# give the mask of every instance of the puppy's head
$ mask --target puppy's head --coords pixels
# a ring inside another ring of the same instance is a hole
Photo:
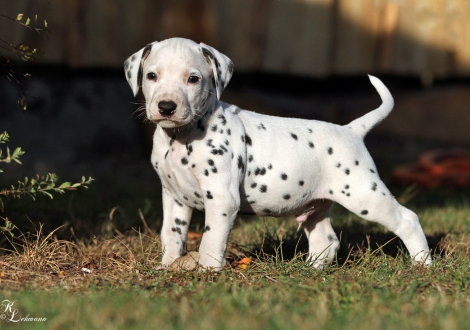
[[[228,83],[233,73],[233,65],[230,59],[213,48],[202,43],[198,44],[190,40],[181,38],[173,38],[158,42],[153,42],[129,57],[124,63],[126,78],[135,96],[141,87],[146,101],[146,112],[148,119],[165,128],[170,128],[184,126],[200,118],[215,101],[220,98],[221,93]]]

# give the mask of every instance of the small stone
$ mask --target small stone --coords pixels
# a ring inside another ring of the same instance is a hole
[[[169,267],[169,270],[174,271],[191,271],[197,268],[200,257],[200,256],[199,252],[193,251],[192,251],[181,257],[176,259]]]

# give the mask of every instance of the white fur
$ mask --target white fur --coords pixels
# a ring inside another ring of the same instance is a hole
[[[185,244],[189,222],[193,208],[206,211],[205,232],[199,249],[201,266],[219,269],[225,264],[225,253],[228,237],[237,214],[249,214],[279,216],[294,215],[308,237],[310,261],[314,267],[321,268],[332,261],[339,242],[330,222],[329,214],[333,202],[337,202],[364,219],[381,223],[403,240],[414,262],[431,263],[428,245],[416,214],[400,205],[380,179],[373,161],[361,140],[371,128],[385,118],[393,107],[393,99],[388,90],[378,78],[369,77],[384,102],[380,107],[344,126],[319,121],[276,117],[254,113],[220,101],[220,95],[230,79],[234,67],[229,58],[209,46],[179,37],[153,43],[130,57],[125,64],[128,81],[135,95],[141,85],[146,101],[146,113],[148,118],[157,124],[151,160],[163,184],[164,221],[161,235],[164,251],[162,265],[166,266],[185,253]],[[173,101],[177,107],[170,117],[162,115],[158,105],[160,101]],[[196,83],[188,82],[190,76],[200,77]],[[155,73],[157,79],[147,79],[148,73]],[[137,79],[140,69],[142,80]]]

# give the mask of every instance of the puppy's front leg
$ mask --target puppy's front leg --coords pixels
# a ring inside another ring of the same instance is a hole
[[[162,266],[169,266],[173,261],[182,256],[185,251],[185,249],[187,234],[192,212],[192,208],[189,207],[176,199],[164,188],[162,193],[163,197],[163,211],[164,215],[163,220],[163,224],[161,232],[162,249],[163,251]]]
[[[225,191],[220,190],[219,192],[211,190],[205,191],[205,213],[206,211],[204,233],[199,250],[200,256],[199,264],[205,268],[211,268],[215,270],[220,270],[225,264],[225,256],[228,238],[240,205],[240,198],[238,193],[231,193],[225,190]]]

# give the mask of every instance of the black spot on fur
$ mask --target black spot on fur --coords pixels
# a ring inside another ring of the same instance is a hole
[[[268,214],[272,214],[273,212],[269,209],[263,209],[262,212]]]
[[[250,176],[251,175],[251,171],[248,171],[247,174],[247,176]]]
[[[211,129],[214,133],[217,129],[217,125],[213,125],[211,128]]]
[[[288,200],[292,197],[288,194],[286,194],[282,197],[286,200]]]
[[[283,180],[287,180],[288,177],[287,174],[283,173],[281,175],[281,179]]]
[[[350,186],[349,185],[345,185],[345,189],[349,189]]]
[[[297,135],[293,133],[290,134],[293,139],[296,140],[298,139]]]
[[[187,200],[189,199],[185,196],[183,196],[183,199]]]
[[[302,180],[300,180],[299,183],[300,186],[303,186],[304,185],[304,181]]]
[[[243,134],[241,137],[241,141],[244,142],[245,142],[245,137]]]
[[[209,173],[207,169],[204,170],[204,175],[207,176],[209,175]]]
[[[245,135],[245,143],[250,146],[252,145],[252,141],[250,137],[251,136]]]
[[[331,147],[330,146],[327,150],[329,155],[332,155],[333,153],[333,148]]]
[[[169,152],[169,148],[165,154],[164,158],[165,160]]]
[[[372,186],[372,190],[375,191],[376,191],[377,187],[377,183],[374,182]]]
[[[314,146],[313,142],[309,141],[308,144],[310,148],[314,148]]]
[[[341,167],[341,164],[339,163],[337,163],[336,167],[339,168]]]
[[[202,195],[198,194],[198,192],[194,192],[195,196],[199,198],[201,198],[201,196]]]
[[[313,132],[312,129],[308,128],[308,132],[311,133]]]
[[[345,174],[348,175],[350,174],[350,170],[349,169],[345,169]]]
[[[172,137],[170,141],[170,146],[172,146],[176,138],[175,134],[174,136],[173,134]]]
[[[272,164],[269,164],[267,168],[270,170],[272,169]]]
[[[243,160],[241,155],[239,155],[238,158],[238,168],[242,170],[243,171],[244,171],[245,165],[244,166]]]
[[[212,148],[216,148],[215,147],[212,143],[212,139],[208,139],[207,141],[206,139],[206,145]]]
[[[187,222],[178,218],[175,218],[175,223],[178,225],[184,226],[187,225]]]
[[[261,123],[256,127],[260,130],[266,130],[265,126]]]
[[[222,216],[227,216],[227,214],[226,213],[222,213]]]
[[[182,234],[182,232],[180,228],[178,227],[173,227],[172,230],[173,232],[177,232],[178,234]]]
[[[372,173],[377,173],[372,169],[370,169],[371,174]]]
[[[227,140],[225,140],[225,144],[228,146],[229,145],[229,141]]]
[[[333,195],[333,191],[331,190],[329,190],[329,194]]]
[[[251,188],[256,188],[257,184],[258,183],[254,182],[251,184]]]
[[[260,187],[260,191],[264,193],[267,192],[267,186],[265,185],[261,185]]]
[[[191,144],[186,144],[187,154],[189,157],[190,155],[193,151],[193,148]]]
[[[253,155],[249,155],[248,160],[250,162],[254,161],[253,160]]]
[[[356,167],[357,166],[359,165],[359,161],[357,159],[355,162]]]
[[[230,135],[231,135],[231,129],[227,129],[227,134]]]
[[[260,168],[256,168],[254,172],[255,175],[259,175],[260,171],[261,171]]]
[[[214,165],[214,161],[211,159],[210,159],[207,161],[210,166],[213,166]]]
[[[228,152],[228,150],[224,147],[226,146],[221,145],[219,146],[223,151]]]
[[[171,178],[171,176],[169,174],[167,175],[170,180]]]
[[[350,193],[346,193],[346,196],[349,197],[350,197]]]
[[[214,173],[217,173],[218,171],[216,167],[212,167],[211,171]]]
[[[219,149],[214,149],[210,152],[215,155],[216,155],[220,154],[218,155],[222,155],[224,154],[223,150]]]
[[[334,242],[338,240],[335,236],[330,234],[330,235],[327,236],[327,237],[330,242]]]
[[[219,114],[218,117],[220,120],[221,118],[221,123],[222,125],[226,125],[227,121],[224,115],[223,114]]]
[[[188,160],[184,157],[181,159],[181,163],[184,165],[187,165],[188,164]]]
[[[213,199],[213,196],[212,196],[210,191],[207,191],[206,194],[206,198],[211,199]]]
[[[362,212],[361,210],[361,215],[367,215],[368,213],[368,211],[367,210],[363,210]]]
[[[210,226],[206,225],[203,230],[203,232],[211,231],[210,230]]]
[[[260,171],[260,175],[265,175],[266,173],[266,169],[264,168],[263,167]]]
[[[174,199],[175,202],[178,206],[183,207],[183,204],[179,201],[176,199]]]

